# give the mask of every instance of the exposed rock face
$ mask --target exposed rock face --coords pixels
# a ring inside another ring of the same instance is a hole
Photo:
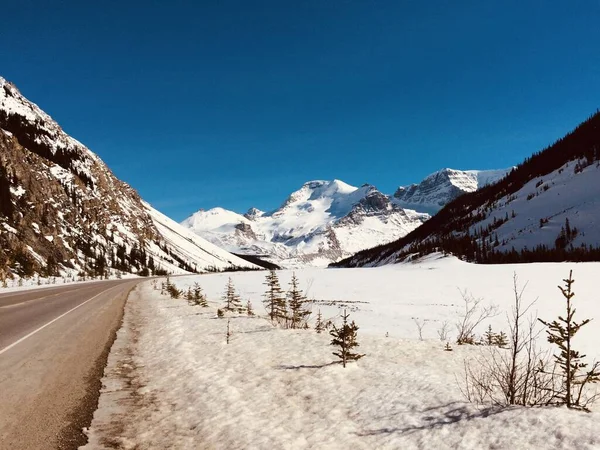
[[[29,275],[36,273],[55,275],[67,269],[100,274],[112,267],[123,271],[140,272],[157,268],[171,270],[202,270],[202,262],[186,255],[169,244],[170,237],[159,232],[147,206],[130,186],[117,179],[101,160],[82,144],[66,134],[55,121],[20,94],[15,86],[0,77],[0,276],[10,276],[14,273]]]
[[[402,207],[434,214],[447,204],[461,195],[466,193],[473,192],[486,185],[496,182],[507,174],[511,169],[481,171],[473,170],[464,171],[445,168],[432,174],[427,177],[419,183],[408,186],[400,186],[393,196]]]

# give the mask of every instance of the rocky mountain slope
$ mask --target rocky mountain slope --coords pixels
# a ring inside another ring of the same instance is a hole
[[[219,208],[198,211],[181,224],[208,240],[232,252],[257,255],[284,267],[293,267],[303,265],[324,265],[365,248],[392,240],[404,235],[424,222],[429,216],[399,207],[392,197],[382,194],[374,186],[366,185],[356,188],[338,180],[330,181],[313,181],[306,183],[297,191],[291,194],[279,208],[272,212],[266,213],[253,208],[244,215]]]
[[[157,270],[176,272],[226,268],[231,266],[256,267],[191,233],[156,211],[143,201],[131,187],[116,178],[100,158],[79,142],[66,134],[56,122],[36,105],[27,100],[14,85],[0,77],[0,278],[31,274],[56,275],[67,272],[103,275],[112,270],[136,273],[150,273]]]
[[[579,261],[600,260],[600,112],[597,112],[573,131],[549,147],[529,158],[502,179],[475,192],[460,197],[450,203],[424,225],[397,241],[360,252],[336,264],[341,267],[374,266],[402,261],[409,257],[420,256],[434,252],[452,253],[470,261],[489,263],[563,261],[568,260]]]
[[[504,177],[512,169],[490,170],[468,170],[464,171],[446,168],[432,174],[417,184],[399,187],[394,196],[400,206],[406,208],[428,213],[432,215],[436,213],[444,206],[456,198],[465,193],[473,192]]]

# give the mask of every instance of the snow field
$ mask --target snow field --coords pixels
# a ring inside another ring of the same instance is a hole
[[[516,269],[522,281],[529,280],[527,294],[540,297],[536,306],[544,318],[554,319],[563,306],[556,285],[574,269],[578,318],[600,317],[600,307],[594,295],[594,274],[598,274],[599,264],[533,264],[518,266],[481,266],[466,264],[452,258],[430,259],[414,265],[399,265],[373,269],[300,270],[296,272],[309,297],[322,301],[345,300],[359,327],[359,351],[367,356],[343,369],[331,352],[330,335],[309,330],[277,330],[265,318],[231,317],[231,344],[225,342],[227,319],[217,319],[215,312],[229,275],[245,303],[250,297],[257,313],[265,314],[261,302],[265,272],[202,275],[171,278],[180,289],[199,281],[208,297],[210,308],[189,307],[185,300],[174,300],[162,295],[147,282],[127,306],[138,310],[139,336],[134,347],[142,398],[151,399],[150,405],[125,415],[130,425],[122,441],[126,448],[297,449],[311,448],[396,449],[600,449],[600,436],[596,430],[600,415],[597,411],[587,414],[559,408],[486,408],[466,403],[459,386],[465,359],[481,355],[481,348],[464,346],[445,353],[433,325],[444,320],[455,321],[462,303],[457,287],[466,288],[507,310],[510,306],[512,275]],[[591,358],[600,356],[598,327],[594,321],[579,334],[575,344]],[[425,341],[418,341],[414,317],[429,321],[424,330]],[[324,316],[333,318],[339,311],[338,306],[320,306]],[[285,290],[292,272],[278,272]],[[501,315],[491,321],[498,331],[505,320]]]

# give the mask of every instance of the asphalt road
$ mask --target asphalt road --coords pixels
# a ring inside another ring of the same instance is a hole
[[[18,450],[23,449],[73,449],[86,442],[81,429],[90,423],[97,404],[101,378],[109,350],[121,321],[127,294],[140,280],[118,280],[10,293],[0,296],[0,449]]]

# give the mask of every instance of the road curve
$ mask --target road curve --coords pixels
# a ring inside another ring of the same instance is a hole
[[[140,280],[117,280],[5,294],[0,296],[0,449],[18,450],[23,449],[73,449],[86,442],[81,428],[89,425],[97,403],[102,373],[110,347],[121,321],[127,294]]]

